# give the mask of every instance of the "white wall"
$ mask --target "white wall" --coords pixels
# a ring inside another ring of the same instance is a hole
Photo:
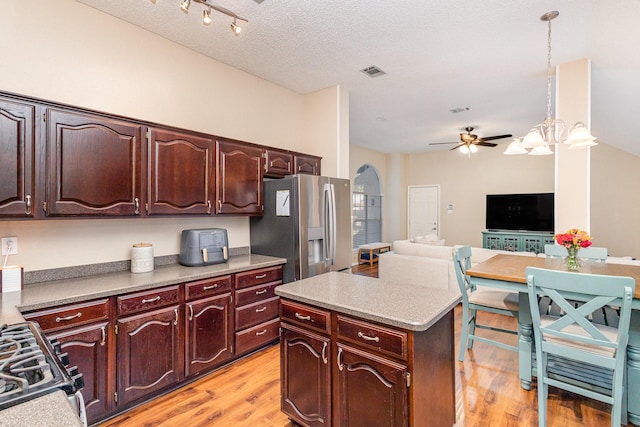
[[[322,170],[330,172],[338,172],[338,153],[344,153],[344,137],[340,128],[346,91],[337,87],[326,89],[327,94],[303,96],[206,57],[146,31],[72,0],[0,1],[0,90],[83,107],[124,116],[322,156]],[[179,231],[186,228],[228,227],[231,247],[249,246],[248,218],[242,217],[222,218],[0,221],[0,236],[18,236],[20,253],[9,262],[23,264],[26,271],[127,259],[131,244],[143,240],[153,243],[156,255],[178,254]]]

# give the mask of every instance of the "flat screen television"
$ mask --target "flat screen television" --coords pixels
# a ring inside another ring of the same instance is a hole
[[[519,231],[554,232],[554,193],[530,193],[528,194],[502,194],[486,195],[486,228],[489,230],[512,230]]]

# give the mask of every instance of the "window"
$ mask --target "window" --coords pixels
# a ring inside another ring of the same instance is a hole
[[[357,248],[361,245],[368,243],[378,242],[382,241],[382,196],[380,186],[380,180],[376,171],[371,165],[365,164],[358,169],[354,182],[352,197],[353,237],[353,248]]]

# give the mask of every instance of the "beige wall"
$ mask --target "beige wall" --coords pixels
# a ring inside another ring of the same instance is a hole
[[[3,55],[0,70],[0,90],[31,96],[120,115],[322,156],[322,170],[332,174],[338,172],[338,157],[344,154],[345,134],[339,127],[344,124],[346,91],[337,87],[327,89],[325,93],[303,96],[216,61],[72,0],[0,2],[0,51]],[[248,218],[242,217],[204,218],[14,221],[0,221],[0,236],[18,236],[19,254],[9,261],[24,265],[27,271],[128,259],[130,245],[142,240],[154,243],[155,255],[169,255],[179,253],[179,232],[186,228],[223,227],[228,229],[231,247],[249,246]]]
[[[640,216],[640,197],[638,197],[638,183],[640,183],[640,158],[605,144],[601,143],[591,149],[591,226],[590,230],[594,246],[608,247],[610,256],[632,256],[640,259],[640,228],[637,223]]]
[[[485,194],[491,193],[554,192],[554,156],[503,156],[503,147],[481,150],[469,159],[463,155],[448,152],[401,155],[384,154],[351,145],[351,179],[362,164],[370,163],[377,169],[383,179],[385,199],[385,211],[383,235],[386,241],[406,238],[406,186],[411,185],[439,184],[441,189],[441,234],[448,244],[468,244],[474,246],[482,246],[481,232],[485,229]],[[640,198],[636,197],[637,184],[640,180],[640,158],[602,143],[591,150],[591,232],[595,246],[608,247],[610,256],[632,256],[640,259],[640,228],[636,224],[640,214]],[[404,165],[400,173],[391,173],[388,165],[394,163],[392,159]],[[446,214],[446,204],[454,204],[453,214]],[[388,202],[395,193],[401,201],[397,204]],[[390,232],[395,227],[403,232],[396,234]]]

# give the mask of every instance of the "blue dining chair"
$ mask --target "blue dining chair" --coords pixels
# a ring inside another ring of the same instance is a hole
[[[518,293],[489,289],[479,289],[469,282],[469,278],[466,274],[467,269],[471,267],[471,258],[472,252],[469,246],[458,247],[454,253],[453,258],[457,280],[462,296],[462,324],[459,361],[464,361],[465,348],[472,349],[473,341],[479,341],[497,346],[501,348],[517,352],[519,347],[481,336],[475,335],[476,328],[494,331],[513,335],[517,335],[517,330],[512,330],[490,326],[478,323],[477,318],[478,310],[517,318],[519,307]]]
[[[607,403],[611,405],[611,426],[619,427],[623,418],[625,387],[625,371],[626,351],[631,313],[631,304],[635,290],[635,280],[629,277],[586,274],[528,267],[526,271],[529,301],[535,340],[538,400],[539,427],[546,426],[546,410],[549,385]],[[610,376],[610,390],[601,383],[593,384],[584,379],[579,380],[551,371],[551,359],[555,363],[572,363],[593,372],[604,367],[603,372]],[[590,314],[612,303],[620,308],[620,320],[617,327],[595,324],[589,320]],[[538,309],[538,298],[542,295],[551,298],[562,310],[559,316],[541,315]],[[573,304],[573,300],[584,301],[577,308]]]
[[[594,247],[592,246],[587,248],[583,248],[578,251],[578,257],[590,261],[602,262],[606,261],[608,254],[607,248],[601,247]],[[563,246],[556,244],[545,244],[544,248],[544,252],[547,257],[556,258],[564,258],[568,256],[567,249]]]

